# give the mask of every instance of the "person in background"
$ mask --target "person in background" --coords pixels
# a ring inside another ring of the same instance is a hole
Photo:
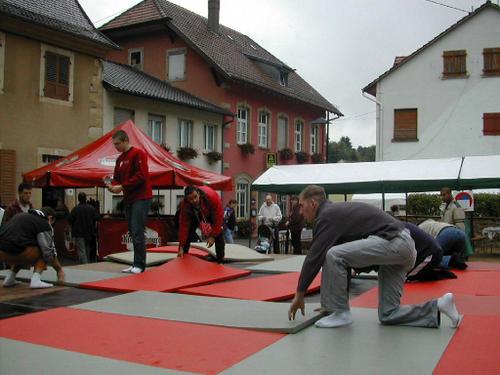
[[[40,210],[31,209],[26,213],[18,214],[0,229],[0,261],[7,263],[10,267],[6,274],[3,284],[4,287],[11,287],[17,285],[16,275],[22,266],[34,265],[34,272],[31,278],[30,285],[31,288],[48,288],[54,285],[41,281],[41,275],[43,271],[47,269],[47,264],[49,264],[57,271],[57,280],[58,284],[62,284],[65,279],[65,274],[58,259],[53,238],[53,232],[52,225],[56,219],[56,212],[50,207],[44,207]]]
[[[359,202],[351,202],[335,203],[327,201],[324,189],[320,186],[310,185],[304,189],[300,195],[300,203],[305,221],[313,225],[313,238],[310,249],[304,261],[299,278],[296,294],[289,308],[288,316],[291,321],[299,308],[304,315],[304,294],[322,267],[321,296],[321,309],[331,314],[317,321],[315,325],[321,328],[336,328],[352,324],[347,284],[349,268],[361,268],[373,265],[379,266],[378,278],[379,282],[379,302],[378,313],[380,322],[385,325],[402,325],[437,328],[440,324],[440,314],[443,313],[451,319],[453,327],[459,327],[462,317],[457,311],[452,293],[448,293],[439,298],[415,305],[399,305],[407,273],[413,268],[417,256],[414,243],[409,232],[399,220],[371,205]]]
[[[236,224],[236,217],[235,212],[236,200],[233,199],[229,201],[224,210],[224,234],[225,242],[230,244],[234,244],[233,234]]]
[[[184,191],[184,199],[181,203],[179,217],[179,230],[178,237],[179,241],[178,256],[181,257],[189,252],[190,244],[190,234],[198,227],[201,231],[202,235],[206,240],[207,246],[210,247],[215,244],[216,256],[217,263],[223,263],[225,252],[225,245],[223,233],[223,219],[224,213],[220,196],[211,188],[207,186],[201,186],[197,187],[191,186],[187,186]]]
[[[6,223],[12,219],[16,214],[29,212],[27,210],[34,208],[31,202],[32,188],[31,184],[23,182],[18,185],[18,198],[6,207],[3,219],[3,223]]]
[[[390,211],[391,215],[395,217],[400,215],[400,213],[398,205],[395,204],[390,207]]]
[[[146,265],[146,252],[145,227],[148,213],[152,197],[152,188],[149,175],[148,162],[147,154],[141,149],[131,146],[129,142],[129,138],[126,132],[122,130],[117,130],[112,137],[112,141],[117,151],[122,152],[116,161],[114,172],[113,181],[107,184],[107,188],[111,193],[116,194],[123,193],[124,210],[128,223],[129,232],[132,238],[134,250],[134,260],[132,266],[121,271],[127,273],[138,274],[145,271]]]
[[[454,199],[450,188],[446,187],[443,187],[440,192],[440,195],[443,203],[440,208],[441,212],[441,221],[446,223],[451,224],[465,232],[465,211]]]
[[[290,198],[291,206],[291,210],[290,214],[286,223],[287,230],[289,230],[291,235],[291,241],[293,248],[293,253],[297,255],[302,254],[301,247],[301,238],[302,230],[304,226],[304,218],[302,214],[300,209],[299,200],[297,196],[293,196]]]
[[[79,259],[81,263],[89,263],[91,250],[94,246],[92,242],[96,242],[96,224],[100,219],[100,215],[92,205],[87,202],[87,197],[84,192],[80,192],[78,195],[79,204],[73,208],[68,218],[68,221],[72,229],[71,231],[74,242],[78,250]]]
[[[266,194],[265,201],[262,205],[259,210],[258,216],[258,220],[259,224],[263,224],[269,227],[273,235],[273,245],[275,253],[279,253],[279,230],[278,226],[282,219],[282,214],[280,208],[277,204],[273,202],[271,194]]]

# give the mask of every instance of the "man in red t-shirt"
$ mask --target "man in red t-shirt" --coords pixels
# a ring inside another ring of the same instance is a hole
[[[216,256],[217,263],[222,263],[225,255],[225,244],[223,234],[223,219],[224,213],[220,196],[211,188],[207,186],[201,186],[199,187],[187,186],[184,192],[184,201],[181,202],[179,218],[179,230],[178,235],[179,241],[178,254],[181,258],[184,253],[188,253],[190,245],[190,239],[193,231],[199,227],[202,232],[202,236],[206,238],[207,246],[211,247],[215,242]]]
[[[138,274],[144,271],[146,266],[146,256],[145,225],[152,197],[152,189],[149,176],[147,155],[143,150],[133,147],[129,144],[129,138],[126,132],[122,130],[119,130],[112,135],[113,145],[121,154],[116,161],[112,183],[107,185],[108,190],[115,194],[123,192],[123,199],[125,215],[127,219],[128,223],[129,232],[132,238],[134,250],[134,261],[132,266],[125,269],[121,272]]]

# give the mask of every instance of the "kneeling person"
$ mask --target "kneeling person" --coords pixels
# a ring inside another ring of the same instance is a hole
[[[52,284],[41,281],[41,273],[47,269],[47,264],[49,264],[57,271],[58,284],[62,284],[65,278],[65,274],[58,260],[53,239],[53,231],[51,225],[55,222],[56,212],[50,207],[44,207],[40,210],[30,210],[26,213],[19,214],[14,217],[5,225],[0,229],[0,261],[7,263],[10,267],[4,280],[3,287],[10,287],[19,283],[14,279],[18,271],[25,265],[34,265],[34,272],[30,284],[30,288],[43,288],[52,287]]]

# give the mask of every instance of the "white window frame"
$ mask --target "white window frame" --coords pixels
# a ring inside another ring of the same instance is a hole
[[[244,144],[248,143],[248,126],[249,112],[249,108],[245,107],[239,107],[237,111],[237,131],[236,129],[237,144]],[[243,117],[243,113],[245,113],[245,116]]]
[[[250,182],[245,178],[241,178],[237,180],[236,185],[236,217],[239,219],[248,218],[248,214],[250,198]]]
[[[288,118],[287,116],[280,115],[278,118],[277,129],[278,127],[277,134],[278,142],[277,146],[279,150],[288,147]],[[284,135],[283,133],[284,138],[282,141],[280,138],[280,122],[284,120]]]
[[[182,48],[178,49],[167,50],[167,57],[166,55],[167,67],[166,71],[167,73],[167,81],[178,81],[185,80],[187,75],[187,48]],[[173,62],[174,56],[181,56],[182,65],[178,72],[174,72],[172,68],[176,65]],[[180,70],[183,70],[181,74]],[[172,56],[172,61],[171,59]]]
[[[74,79],[74,53],[70,51],[49,45],[41,44],[40,69],[40,80],[39,93],[40,101],[44,102],[48,102],[56,104],[71,106],[73,105]],[[63,100],[44,96],[46,63],[45,54],[46,52],[50,52],[68,57],[70,61],[69,72],[69,85],[68,89],[69,95],[68,100]]]
[[[0,32],[0,94],[4,94],[4,77],[5,57],[5,44],[6,42],[5,33]]]
[[[296,120],[295,123],[295,152],[298,152],[303,151],[303,140],[304,122],[301,120]]]
[[[261,111],[259,112],[258,123],[258,146],[264,148],[268,148],[268,138],[269,124],[270,116],[269,112],[265,111]]]
[[[148,134],[152,140],[161,145],[165,143],[165,118],[166,117],[152,114],[148,114]]]
[[[193,121],[191,120],[183,119],[179,119],[178,122],[178,146],[181,147],[192,147],[193,145]]]
[[[217,150],[217,126],[212,124],[205,124],[204,127],[204,151],[208,152],[212,152]]]
[[[133,67],[137,69],[142,71],[143,70],[144,62],[144,49],[142,48],[135,48],[133,49],[129,49],[128,52],[128,64]],[[140,53],[140,63],[132,63],[132,54],[135,53]]]
[[[319,153],[318,152],[319,128],[317,125],[311,125],[311,140],[310,138],[311,146],[311,154]]]

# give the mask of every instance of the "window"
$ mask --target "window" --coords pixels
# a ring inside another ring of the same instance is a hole
[[[165,140],[165,135],[164,137],[165,129],[165,119],[163,116],[151,115],[151,113],[148,117],[148,134],[152,139],[155,142],[159,144],[164,144]]]
[[[192,138],[193,126],[193,122],[190,120],[179,119],[179,136],[178,141],[179,147],[192,147]]]
[[[297,119],[295,126],[295,151],[298,152],[303,150],[303,133],[304,125],[302,121],[298,120]]]
[[[393,141],[417,141],[417,109],[395,109],[394,114],[394,136]]]
[[[72,54],[61,54],[48,49],[42,50],[44,63],[43,66],[43,81],[42,96],[48,98],[56,99],[66,101],[70,101],[70,99],[72,88],[70,84],[72,80]]]
[[[62,158],[64,157],[59,155],[46,154],[42,154],[42,163],[47,164],[49,164],[53,162]]]
[[[260,147],[267,148],[268,146],[268,139],[269,117],[269,113],[265,112],[266,111],[262,111],[259,113],[258,134],[258,146]]]
[[[129,61],[129,65],[137,69],[142,70],[143,70],[143,49],[141,48],[139,49],[132,49],[128,50]]]
[[[128,120],[130,120],[134,121],[135,115],[134,111],[132,110],[114,107],[114,116],[113,123],[115,127],[122,124]]]
[[[186,78],[186,49],[180,49],[178,50],[172,50],[167,52],[168,64],[168,81],[182,80]]]
[[[248,114],[249,110],[246,108],[239,107],[237,113],[237,129],[236,133],[237,137],[237,143],[240,144],[244,144],[248,142]]]
[[[466,70],[466,50],[458,50],[454,51],[443,51],[443,77],[462,77],[466,76],[467,71]]]
[[[498,113],[484,113],[483,116],[483,134],[486,135],[494,135],[499,136],[500,134],[500,112]]]
[[[0,94],[3,93],[4,83],[4,70],[5,50],[5,34],[1,32],[0,33]]]
[[[318,149],[318,134],[319,134],[317,125],[312,125],[311,128],[311,153],[314,154],[319,152]]]
[[[284,72],[285,71],[280,71],[280,84],[283,86],[288,86],[288,73]]]
[[[500,75],[500,48],[484,48],[483,53],[484,64],[483,71],[484,75]]]
[[[288,144],[287,140],[288,128],[288,119],[285,117],[282,116],[278,117],[278,140],[277,142],[279,151],[280,150],[286,148]]]
[[[236,209],[236,214],[237,218],[244,218],[248,217],[248,212],[250,192],[250,184],[248,180],[244,179],[237,180],[236,189],[236,202],[237,200]]]
[[[217,126],[205,124],[207,125],[204,125],[204,150],[209,151],[216,151],[216,127]]]

